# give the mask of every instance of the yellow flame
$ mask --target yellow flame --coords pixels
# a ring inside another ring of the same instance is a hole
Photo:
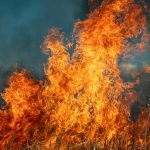
[[[65,36],[56,28],[49,30],[49,33],[45,39],[43,46],[45,54],[50,51],[50,56],[46,65],[45,66],[45,80],[41,81],[36,81],[24,70],[21,72],[16,72],[9,78],[9,86],[1,96],[10,104],[10,108],[5,112],[0,112],[0,134],[2,135],[0,138],[0,144],[1,148],[5,148],[9,146],[16,148],[20,147],[28,141],[32,142],[34,138],[42,142],[43,147],[54,149],[59,145],[61,149],[65,149],[69,145],[75,146],[76,145],[86,141],[91,142],[97,141],[101,145],[105,145],[106,140],[111,143],[112,140],[118,137],[124,138],[124,143],[121,144],[126,148],[132,143],[132,134],[129,132],[134,129],[134,125],[129,122],[130,108],[128,105],[131,99],[136,99],[136,93],[132,90],[128,90],[132,86],[124,84],[120,76],[120,71],[118,67],[118,59],[120,55],[125,54],[138,45],[131,45],[127,42],[129,38],[136,38],[142,34],[141,43],[137,48],[142,48],[148,40],[146,16],[145,18],[142,7],[134,3],[133,0],[117,0],[111,1],[107,0],[88,15],[88,19],[84,21],[79,21],[75,24],[74,35],[77,43],[71,60],[68,50],[72,45],[68,40],[67,45],[64,44]],[[144,128],[140,126],[147,126],[146,119],[144,125],[140,123],[139,129],[142,129],[139,135],[134,138],[141,144],[143,139],[139,136],[144,132]]]

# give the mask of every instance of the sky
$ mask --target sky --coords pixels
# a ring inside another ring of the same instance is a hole
[[[7,80],[9,73],[13,68],[14,65],[23,66],[27,67],[31,70],[35,72],[39,75],[42,75],[43,67],[43,63],[47,62],[47,57],[41,51],[40,47],[44,39],[47,34],[49,29],[53,27],[58,27],[68,36],[70,35],[73,29],[73,26],[76,20],[80,18],[81,20],[86,18],[86,15],[88,11],[88,7],[87,0],[23,0],[0,0],[0,89],[6,81],[3,79]]]

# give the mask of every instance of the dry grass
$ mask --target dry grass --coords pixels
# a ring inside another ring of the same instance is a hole
[[[144,144],[140,146],[136,144],[136,143],[133,138],[133,140],[132,143],[126,147],[124,144],[125,144],[123,139],[119,138],[117,138],[113,140],[108,142],[107,140],[106,140],[104,145],[101,145],[98,141],[97,143],[95,142],[84,141],[84,142],[74,145],[69,145],[69,143],[67,147],[62,147],[64,146],[60,144],[59,146],[57,143],[55,149],[58,150],[149,150],[149,145],[150,147],[149,143],[142,143]],[[54,149],[50,148],[43,147],[41,143],[36,140],[34,140],[34,142],[32,144],[26,143],[27,144],[23,147],[19,149],[16,150],[52,150]],[[6,150],[14,150],[13,148],[9,148]],[[145,140],[148,141],[148,139]]]

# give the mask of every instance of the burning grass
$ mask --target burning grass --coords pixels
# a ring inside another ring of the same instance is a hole
[[[144,51],[149,41],[149,35],[147,31],[147,20],[145,15],[146,5],[141,6],[132,0],[117,0],[109,1],[103,1],[102,5],[91,11],[86,21],[79,21],[75,24],[74,33],[74,40],[76,40],[76,45],[71,59],[68,50],[73,43],[66,40],[65,36],[56,28],[50,30],[46,38],[42,47],[45,53],[50,53],[47,63],[44,68],[45,72],[45,79],[36,81],[26,70],[19,72],[17,71],[13,73],[8,82],[9,87],[5,89],[5,92],[1,95],[10,108],[0,112],[0,147],[3,149],[17,149],[25,147],[25,149],[103,149],[148,149],[150,145],[149,128],[149,110],[144,108],[141,112],[141,116],[134,122],[130,119],[130,107],[138,97],[137,93],[133,89],[135,83],[124,83],[120,76],[120,72],[118,63],[118,59],[122,54],[127,60],[127,53],[134,49],[138,52]],[[132,40],[140,36],[140,43],[131,43]]]

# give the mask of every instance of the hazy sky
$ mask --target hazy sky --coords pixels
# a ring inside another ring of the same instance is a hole
[[[41,52],[40,45],[42,44],[43,40],[46,35],[49,28],[57,26],[61,28],[67,35],[72,31],[74,22],[79,18],[84,19],[88,10],[87,4],[87,0],[0,0],[0,70],[8,70],[12,68],[13,64],[20,63],[39,73],[41,72],[43,62],[47,60],[45,56]]]

